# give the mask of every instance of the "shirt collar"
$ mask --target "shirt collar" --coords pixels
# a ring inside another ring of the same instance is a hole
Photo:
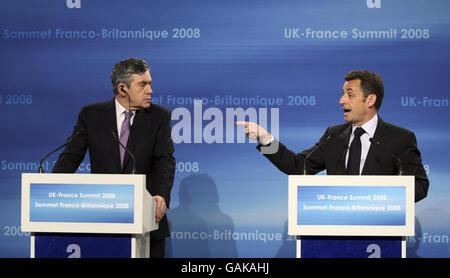
[[[371,139],[374,136],[378,121],[378,117],[376,113],[375,116],[367,122],[360,127],[364,129],[364,130],[369,136]],[[352,128],[352,135],[354,132],[354,130],[359,126],[353,125]]]
[[[121,115],[125,112],[123,111],[127,111],[127,109],[122,106],[117,100],[116,98],[115,101],[116,115],[119,116]],[[131,110],[132,114],[131,113],[132,117],[134,114],[133,110],[132,112]]]

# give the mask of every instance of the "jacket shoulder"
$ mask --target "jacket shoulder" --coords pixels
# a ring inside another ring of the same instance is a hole
[[[405,135],[412,134],[414,133],[410,130],[400,126],[395,125],[391,123],[386,122],[381,120],[381,124],[386,132],[392,134]]]
[[[156,104],[151,104],[150,108],[155,109],[155,111],[158,111],[162,113],[169,113],[170,115],[171,111],[171,110],[163,106]]]
[[[347,123],[343,123],[345,124],[341,124],[330,126],[327,130],[328,134],[333,136],[342,132],[347,128],[351,127],[351,124]]]
[[[82,111],[86,111],[104,110],[110,110],[114,108],[114,102],[108,101],[104,102],[100,102],[88,104],[82,107]]]
[[[165,116],[169,116],[169,118],[171,114],[171,110],[167,108],[157,104],[151,104],[149,108],[143,110],[146,111],[144,112],[155,114]]]

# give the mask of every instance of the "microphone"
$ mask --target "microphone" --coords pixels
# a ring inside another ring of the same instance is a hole
[[[60,146],[54,150],[44,156],[40,161],[39,166],[38,173],[44,173],[44,171],[42,165],[45,159],[59,150],[72,142],[74,138],[76,138],[79,134],[81,132],[77,131],[72,137],[68,139],[66,143]]]
[[[112,130],[112,134],[113,136],[120,145],[121,146],[124,148],[131,157],[133,160],[133,167],[132,174],[136,174],[137,170],[136,172],[136,161],[135,157],[132,153],[132,152],[127,149],[120,141],[118,137],[116,135],[114,131],[115,130]]]
[[[311,152],[307,154],[304,161],[303,170],[303,175],[305,175],[307,174],[306,169],[307,161],[309,157],[310,156],[311,156],[314,151],[315,153],[315,151],[326,143],[330,141],[330,139],[333,139],[338,137],[348,126],[346,125],[345,124],[342,128],[337,131],[332,135],[328,135],[328,137],[321,143],[314,148]],[[349,147],[345,145],[347,148]],[[344,153],[345,155],[345,152]]]
[[[310,152],[306,155],[304,162],[303,169],[303,175],[307,175],[306,167],[308,158],[309,158],[312,153],[313,153],[319,148],[331,139],[334,136],[329,135],[324,141],[316,146],[316,148],[315,148]]]
[[[400,158],[394,155],[391,155],[394,160],[396,161],[396,165],[397,165],[399,170],[398,171],[398,175],[401,176],[403,175],[403,166],[402,162]],[[373,138],[369,138],[369,140],[371,143],[375,143],[374,139]],[[381,144],[380,141],[377,141],[376,144],[379,145]],[[382,147],[384,148],[383,145]]]

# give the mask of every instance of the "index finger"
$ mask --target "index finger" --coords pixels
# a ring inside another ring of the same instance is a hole
[[[250,122],[244,121],[238,121],[234,123],[237,125],[245,126],[249,126]]]

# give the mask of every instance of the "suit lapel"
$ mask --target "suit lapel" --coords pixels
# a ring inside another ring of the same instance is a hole
[[[384,142],[383,141],[385,134],[385,124],[383,120],[379,117],[378,116],[378,121],[374,136],[373,135],[373,140],[370,146],[361,175],[370,175],[375,173],[372,169],[373,164],[374,160],[374,156],[382,151],[380,148],[380,142]]]
[[[110,141],[111,148],[110,150],[111,158],[115,167],[117,171],[117,173],[121,173],[120,157],[119,144],[112,134],[114,132],[115,136],[119,137],[117,126],[116,112],[115,105],[115,99],[113,99],[109,108],[107,112],[107,118],[106,120],[108,124],[106,133],[108,134],[107,136],[109,143]]]
[[[338,160],[336,168],[337,168],[337,174],[340,174],[345,175],[346,173],[345,163],[345,159],[352,129],[352,125],[348,125],[338,136],[337,140],[338,142],[338,146],[342,144],[343,148],[343,150]]]

